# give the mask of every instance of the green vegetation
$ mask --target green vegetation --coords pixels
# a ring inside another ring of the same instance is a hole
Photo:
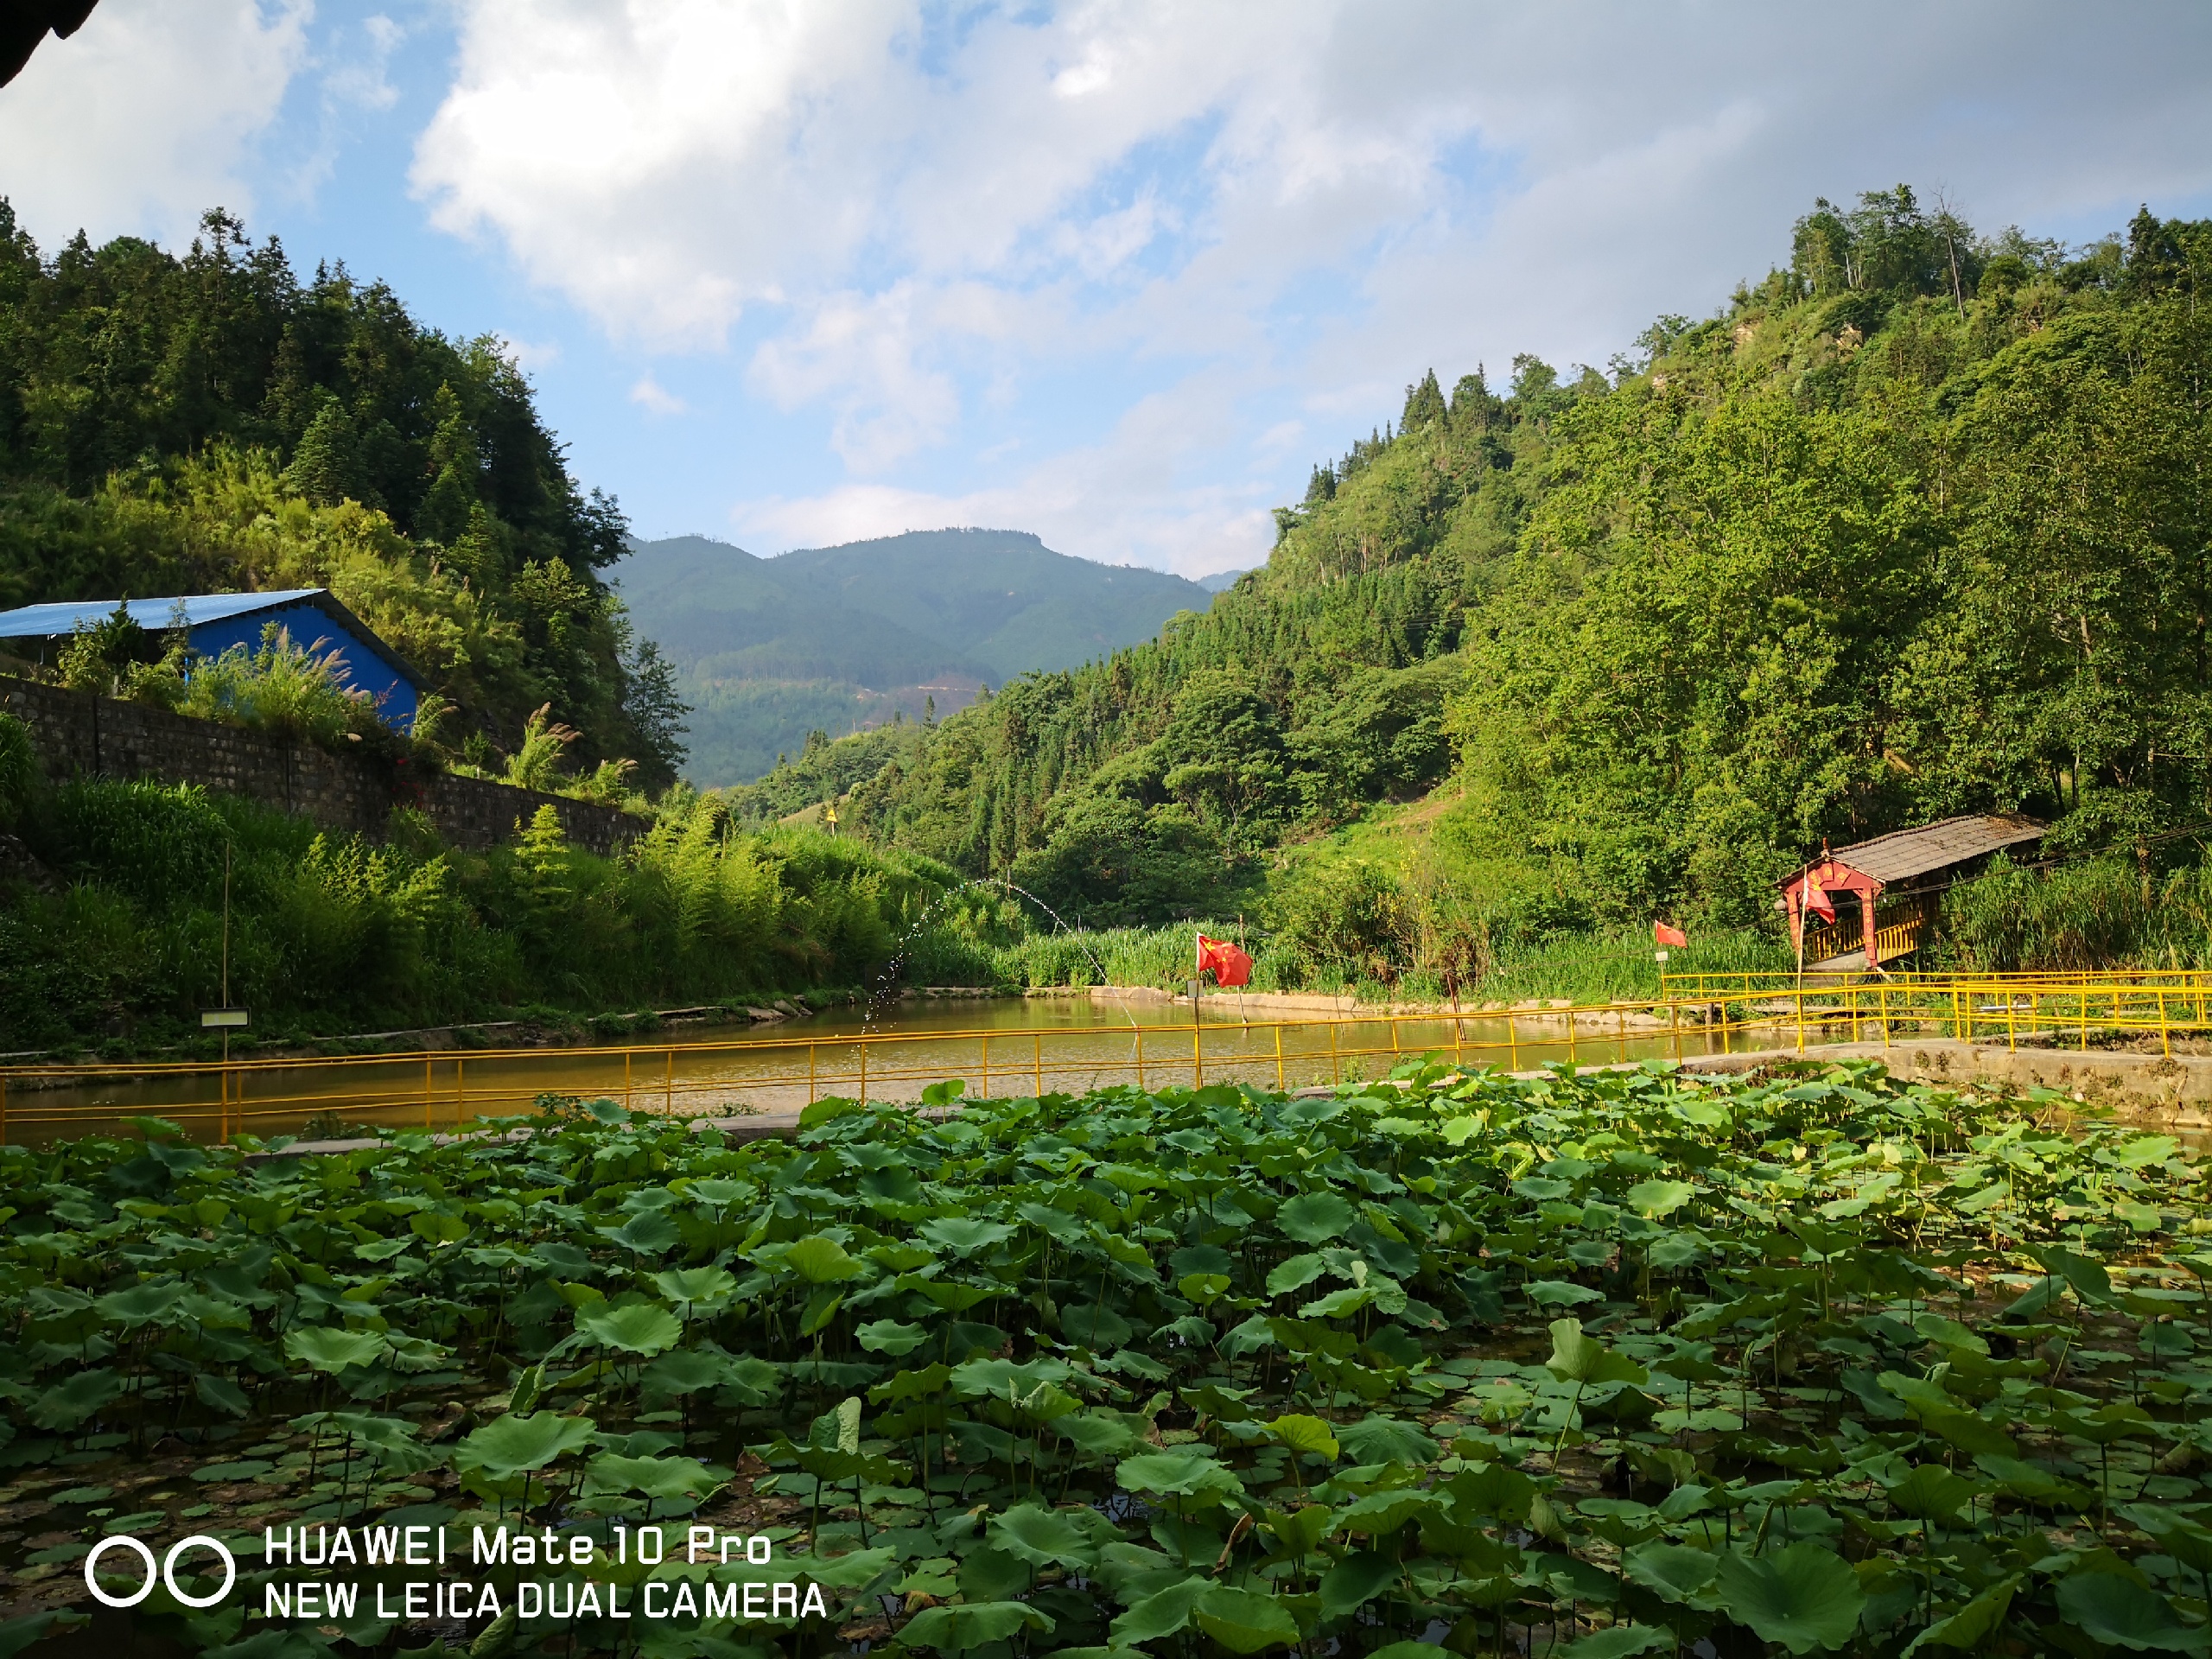
[[[1974,231],[1898,188],[1800,220],[1789,261],[1700,322],[1664,317],[1605,374],[1519,358],[1503,396],[1478,375],[1412,386],[1398,423],[1316,474],[1264,569],[1148,643],[1070,673],[1026,677],[939,727],[832,746],[732,797],[741,816],[837,790],[846,826],[976,873],[1007,873],[1059,908],[1118,925],[1245,910],[1277,932],[1371,940],[1372,975],[1481,982],[1490,964],[1557,940],[1678,921],[1705,935],[1772,928],[1770,882],[1811,850],[1967,810],[2022,808],[2056,823],[2050,850],[2069,860],[2113,853],[2157,890],[2196,864],[2212,782],[2205,592],[2212,582],[2212,434],[2202,412],[2212,333],[2199,289],[2212,276],[2212,225],[2136,217],[2125,234],[2085,248]],[[2080,961],[2082,950],[2205,961],[2212,938],[2194,924],[1985,928],[1961,922],[1948,947],[1986,966]],[[1320,838],[1449,780],[1436,808],[1344,857]],[[2118,867],[2092,881],[2119,900]]]
[[[237,797],[152,783],[87,780],[35,790],[17,723],[0,718],[0,831],[12,830],[32,860],[0,893],[0,1047],[15,1050],[112,1043],[123,1052],[200,1039],[198,1010],[220,1005],[225,891],[229,887],[229,996],[254,1011],[257,1039],[412,1027],[533,1014],[577,1020],[617,1012],[753,1000],[811,988],[848,989],[872,982],[903,932],[950,875],[922,861],[809,833],[739,834],[714,800],[671,797],[646,835],[613,860],[566,845],[552,808],[543,806],[511,845],[479,855],[445,848],[421,815],[398,811],[384,842],[338,834]]]
[[[700,536],[637,544],[611,572],[636,624],[679,671],[682,692],[696,707],[686,776],[701,787],[751,782],[820,730],[839,737],[893,718],[920,719],[931,698],[947,715],[965,703],[979,684],[996,684],[1026,671],[1065,668],[1146,637],[1180,610],[1204,611],[1211,598],[1200,586],[1156,570],[1108,567],[1056,553],[1029,533],[968,529],[923,531],[764,559]]]
[[[666,664],[635,638],[599,572],[625,551],[626,524],[611,499],[582,493],[535,410],[527,381],[492,338],[456,343],[416,323],[390,289],[325,267],[302,285],[276,241],[251,245],[235,219],[213,213],[182,259],[130,237],[93,250],[81,235],[46,260],[0,205],[0,603],[327,586],[461,710],[453,742],[480,766],[519,741],[529,713],[543,706],[579,732],[579,760],[632,760],[655,789],[674,778],[683,715]]]
[[[43,1538],[9,1546],[19,1580],[66,1580],[103,1531],[227,1536],[241,1557],[238,1591],[197,1615],[156,1591],[136,1620],[185,1650],[390,1652],[409,1639],[368,1592],[407,1568],[290,1568],[261,1557],[264,1529],[414,1524],[597,1541],[592,1567],[470,1568],[511,1609],[517,1580],[621,1581],[632,1619],[474,1615],[437,1650],[830,1655],[865,1638],[874,1653],[1621,1656],[1670,1649],[1895,1656],[1928,1646],[2031,1656],[2201,1650],[2207,1626],[2208,1306],[2204,1170],[2166,1136],[2045,1120],[2053,1106],[1897,1086],[1868,1064],[1750,1079],[1694,1079],[1668,1066],[1517,1083],[1410,1065],[1398,1080],[1301,1100],[1231,1087],[976,1102],[941,1116],[824,1102],[796,1139],[738,1145],[663,1117],[570,1102],[464,1144],[401,1133],[372,1151],[288,1161],[182,1144],[168,1131],[0,1154],[2,1502],[37,1506]],[[263,1621],[264,1583],[351,1576],[365,1591],[324,1636]],[[824,1586],[823,1611],[743,1623],[702,1609],[704,1586],[795,1578]],[[692,1524],[770,1541],[769,1565],[687,1553]],[[670,1545],[658,1567],[622,1548],[656,1524]],[[43,1612],[0,1630],[11,1650],[57,1624]]]

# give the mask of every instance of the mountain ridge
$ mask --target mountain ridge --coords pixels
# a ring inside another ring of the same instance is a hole
[[[1198,584],[1141,567],[1112,566],[1056,552],[1032,532],[971,528],[925,531],[763,556],[719,539],[695,535],[630,543],[628,554],[611,569],[639,632],[660,645],[693,709],[689,778],[702,788],[749,781],[818,732],[838,737],[897,718],[950,714],[969,703],[985,684],[1000,685],[1026,672],[1071,667],[1151,635],[1178,612],[1206,610],[1214,596]]]

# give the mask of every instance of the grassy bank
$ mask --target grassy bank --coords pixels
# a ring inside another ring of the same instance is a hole
[[[513,1018],[583,1021],[613,1012],[739,1001],[868,984],[945,878],[928,866],[811,834],[738,834],[712,802],[672,807],[620,858],[602,858],[568,845],[547,808],[510,845],[480,854],[444,846],[422,817],[397,813],[386,841],[337,834],[240,798],[184,786],[92,780],[20,792],[7,822],[26,852],[0,874],[0,1050],[92,1046],[130,1052],[199,1041],[198,1011],[227,1000],[252,1011],[259,1041]]]

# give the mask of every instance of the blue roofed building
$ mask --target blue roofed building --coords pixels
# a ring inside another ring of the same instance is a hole
[[[371,697],[385,723],[402,732],[411,730],[423,683],[393,649],[383,642],[326,588],[150,598],[127,601],[128,613],[141,627],[158,634],[181,622],[194,652],[213,658],[235,645],[257,650],[265,627],[274,622],[297,645],[337,658],[332,664],[339,683]],[[19,656],[46,661],[80,626],[92,626],[113,613],[117,601],[54,601],[0,613],[0,640]]]

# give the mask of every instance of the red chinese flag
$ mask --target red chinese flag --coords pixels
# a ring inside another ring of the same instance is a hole
[[[1253,963],[1252,957],[1232,943],[1213,939],[1201,934],[1198,936],[1199,971],[1203,973],[1211,970],[1217,985],[1224,988],[1240,988],[1249,984]]]
[[[1686,935],[1681,930],[1656,921],[1654,927],[1655,944],[1659,946],[1686,949],[1688,943]]]
[[[1820,914],[1827,922],[1833,924],[1836,918],[1834,908],[1823,886],[1815,883],[1808,870],[1802,884],[1802,906],[1805,911]]]

